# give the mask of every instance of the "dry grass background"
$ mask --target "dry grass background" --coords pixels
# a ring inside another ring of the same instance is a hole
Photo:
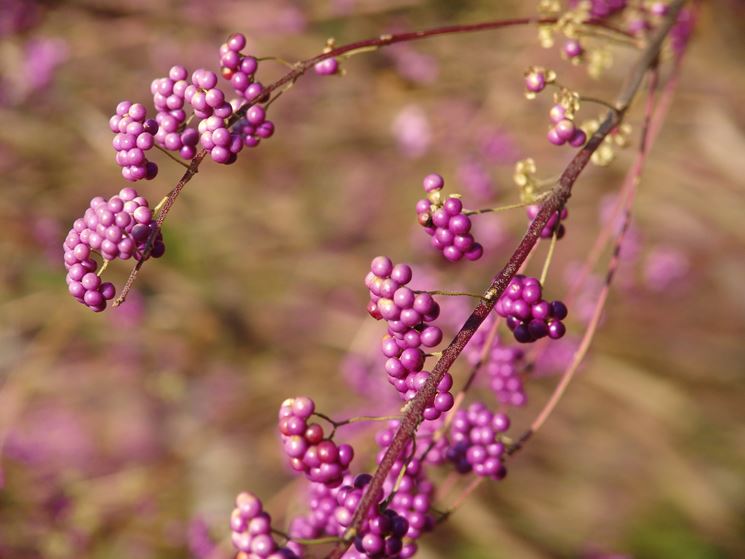
[[[275,438],[275,414],[283,397],[307,393],[328,413],[340,417],[379,403],[350,389],[339,368],[350,348],[374,348],[381,328],[366,317],[363,278],[371,257],[382,253],[415,262],[446,286],[480,289],[498,268],[526,223],[521,212],[486,221],[501,225],[492,248],[477,265],[449,267],[424,248],[412,214],[421,176],[436,169],[458,190],[458,168],[474,160],[492,177],[495,201],[517,198],[511,179],[514,156],[534,156],[545,176],[559,171],[571,154],[544,141],[546,98],[528,102],[522,96],[521,75],[528,63],[555,66],[565,82],[591,95],[612,99],[634,54],[619,50],[613,70],[598,83],[536,45],[535,30],[527,28],[441,38],[351,59],[344,79],[306,76],[271,109],[278,134],[228,168],[207,164],[183,194],[166,224],[167,256],[145,266],[130,303],[99,316],[87,311],[67,296],[59,246],[69,225],[94,195],[109,196],[122,187],[105,122],[120,99],[147,100],[149,82],[175,64],[214,65],[217,47],[230,31],[244,31],[254,53],[296,59],[318,52],[330,35],[340,43],[388,31],[530,14],[533,3],[481,1],[184,1],[76,1],[44,4],[41,24],[22,36],[1,39],[4,83],[15,83],[21,69],[12,65],[24,40],[52,36],[65,40],[69,53],[50,86],[0,106],[0,219],[0,439],[4,488],[0,492],[0,557],[6,559],[190,557],[186,533],[198,534],[201,521],[220,544],[211,557],[229,557],[227,517],[236,491],[249,488],[271,502],[277,520],[299,509]],[[745,224],[745,111],[742,104],[745,7],[735,2],[706,2],[668,121],[651,155],[636,207],[637,257],[625,263],[622,285],[614,292],[588,362],[547,426],[513,462],[507,481],[484,485],[442,529],[422,540],[421,557],[579,558],[603,551],[642,557],[707,558],[745,556],[745,441],[742,382],[745,371]],[[550,290],[561,293],[563,269],[584,256],[598,229],[598,205],[617,188],[632,154],[623,152],[611,168],[589,170],[577,184],[567,238],[558,246]],[[663,246],[685,254],[691,267],[670,289],[658,292],[643,282],[643,266],[650,253]],[[406,107],[428,121],[432,141],[416,158],[402,153],[391,125]],[[530,406],[515,414],[514,423],[525,426],[551,391],[557,377],[543,376],[529,381]],[[155,201],[175,183],[180,169],[161,158],[161,176],[137,187]],[[411,66],[437,75],[429,84],[410,79],[396,64],[407,57],[426,57]],[[481,149],[484,138],[497,136],[507,146],[491,157]],[[261,76],[266,83],[284,70],[267,62]],[[120,286],[129,268],[119,264],[111,273]],[[371,430],[351,434],[369,442]]]

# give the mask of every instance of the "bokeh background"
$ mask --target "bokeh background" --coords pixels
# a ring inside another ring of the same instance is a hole
[[[347,61],[343,78],[308,75],[271,108],[278,133],[229,168],[207,163],[184,192],[165,224],[166,256],[146,265],[127,304],[96,316],[67,295],[60,247],[68,229],[94,195],[111,196],[125,184],[114,161],[107,119],[122,98],[149,103],[149,82],[175,64],[215,68],[219,43],[233,30],[248,34],[250,53],[296,60],[319,53],[329,36],[342,43],[392,31],[533,14],[533,3],[439,0],[69,1],[1,0],[0,5],[0,423],[0,558],[230,558],[228,518],[236,492],[249,488],[267,501],[279,526],[303,509],[303,486],[286,469],[275,429],[276,411],[283,398],[307,393],[332,417],[392,411],[396,405],[376,355],[383,326],[366,316],[364,278],[371,257],[382,254],[414,263],[421,285],[481,290],[503,262],[527,223],[522,210],[479,218],[478,231],[488,251],[478,264],[447,265],[428,245],[413,215],[422,175],[437,170],[472,208],[516,201],[518,192],[511,179],[515,160],[534,156],[543,177],[558,173],[572,154],[545,141],[547,97],[527,102],[522,93],[522,72],[530,63],[551,66],[570,85],[589,95],[612,99],[635,55],[623,47],[614,50],[614,67],[597,81],[538,45],[533,27],[446,37],[386,49]],[[700,558],[745,557],[745,416],[742,391],[745,368],[745,211],[744,3],[705,2],[669,119],[649,158],[620,272],[589,359],[545,429],[514,459],[505,482],[484,484],[446,525],[421,541],[420,557],[529,558],[602,556]],[[576,185],[566,237],[558,247],[546,289],[557,298],[595,238],[633,154],[621,151],[611,168],[590,168]],[[556,373],[583,329],[583,315],[598,291],[592,280],[572,313],[568,335],[526,381],[530,404],[513,415],[516,430],[527,425],[557,382]],[[163,197],[181,174],[178,166],[156,155],[162,171],[154,181],[135,185],[153,202]],[[360,466],[371,462],[373,426],[339,433],[357,442]],[[440,321],[452,332],[468,307],[454,302]],[[265,84],[284,73],[284,67],[267,61],[259,72]],[[130,266],[121,262],[106,273],[121,287]],[[540,273],[541,250],[528,271]],[[639,110],[630,117],[638,134]]]

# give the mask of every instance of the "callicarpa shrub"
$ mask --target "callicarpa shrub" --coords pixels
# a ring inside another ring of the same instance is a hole
[[[540,178],[537,162],[529,158],[516,162],[513,179],[520,195],[513,204],[477,208],[435,169],[421,179],[424,196],[415,204],[416,219],[429,243],[449,266],[468,268],[474,260],[488,260],[495,268],[482,293],[420,288],[422,280],[409,264],[371,253],[370,270],[360,270],[359,288],[369,290],[368,314],[379,324],[381,365],[375,374],[385,375],[402,406],[394,416],[359,416],[339,420],[317,410],[311,394],[290,394],[278,407],[278,438],[290,469],[307,480],[307,511],[279,526],[264,507],[260,488],[238,494],[229,524],[238,559],[314,557],[408,558],[417,554],[417,541],[449,519],[466,497],[481,484],[504,480],[512,458],[540,428],[561,398],[586,353],[598,325],[630,223],[632,206],[646,156],[663,120],[695,18],[695,8],[682,1],[631,3],[594,0],[568,3],[541,0],[537,16],[397,33],[339,46],[330,39],[321,54],[292,64],[246,51],[246,37],[238,30],[215,50],[215,67],[189,69],[178,61],[150,84],[151,108],[141,90],[119,103],[109,121],[115,160],[128,183],[158,178],[158,151],[185,168],[182,179],[155,205],[142,194],[152,188],[124,186],[96,197],[74,223],[63,245],[69,294],[96,313],[124,303],[146,261],[167,255],[166,217],[188,183],[206,161],[227,165],[262,155],[252,150],[275,134],[275,123],[269,119],[274,102],[309,71],[321,76],[344,76],[344,60],[397,44],[462,33],[490,32],[513,26],[534,26],[542,47],[558,49],[566,63],[583,66],[595,77],[610,69],[616,44],[633,51],[624,86],[614,101],[597,98],[563,80],[561,67],[549,68],[543,60],[530,60],[523,74],[504,86],[523,88],[527,102],[550,97],[545,130],[534,131],[536,138],[566,150],[571,158],[558,178]],[[609,165],[620,148],[635,149],[634,161],[613,202],[612,213],[571,288],[565,293],[547,274],[559,240],[573,233],[567,207],[576,181],[588,164]],[[530,395],[526,372],[572,328],[582,337],[550,398],[530,425],[515,425],[509,408],[523,406]],[[510,209],[527,213],[527,229],[511,255],[497,253],[472,232],[473,222]],[[343,428],[351,423],[385,421],[373,440],[378,450],[373,467],[356,459],[354,447],[342,438]],[[607,245],[614,247],[586,321],[573,318],[573,306]],[[475,299],[476,305],[453,339],[444,344],[443,322],[448,320],[448,297]],[[460,495],[446,500],[432,474],[437,469],[472,480]],[[103,272],[116,260],[134,260],[134,266],[117,299],[113,283],[102,281]],[[289,71],[271,84],[259,80],[264,63],[287,63]],[[529,275],[523,271],[540,243],[547,246],[540,276]],[[457,377],[450,370],[463,354],[471,369],[466,377]],[[641,99],[637,131],[627,122],[633,101]],[[478,376],[484,377],[492,395],[474,394]],[[293,125],[279,122],[280,133]]]

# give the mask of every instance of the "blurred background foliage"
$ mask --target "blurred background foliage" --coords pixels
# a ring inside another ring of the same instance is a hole
[[[416,273],[437,287],[481,290],[499,268],[526,225],[523,210],[480,218],[478,233],[488,250],[477,264],[450,266],[429,248],[413,214],[424,173],[443,173],[449,192],[462,192],[470,207],[515,201],[518,194],[511,178],[515,160],[531,155],[543,177],[559,173],[572,154],[545,141],[548,97],[525,101],[521,74],[530,63],[555,67],[563,82],[591,96],[613,99],[635,54],[627,49],[614,50],[614,67],[598,81],[538,45],[533,27],[451,36],[386,49],[346,61],[344,78],[307,75],[270,110],[278,134],[228,168],[205,163],[166,221],[167,256],[146,265],[127,304],[96,316],[67,296],[60,247],[68,228],[94,195],[111,196],[125,184],[114,161],[107,119],[120,99],[148,102],[150,81],[175,64],[216,68],[218,45],[234,30],[249,35],[248,52],[294,60],[317,54],[330,36],[339,44],[392,31],[533,14],[533,3],[435,0],[68,1],[1,0],[0,5],[0,261],[0,558],[230,558],[228,516],[237,491],[250,488],[266,501],[278,522],[302,510],[302,488],[285,467],[275,429],[277,407],[285,397],[306,393],[334,417],[396,409],[375,357],[382,326],[366,316],[364,278],[370,258],[382,253],[416,264]],[[674,557],[683,558],[745,557],[745,435],[742,381],[745,370],[745,228],[741,214],[745,208],[744,3],[705,2],[670,116],[650,158],[636,205],[634,226],[618,280],[588,362],[545,428],[512,463],[507,481],[483,485],[442,529],[422,540],[422,558]],[[558,246],[547,290],[558,297],[602,225],[602,216],[632,157],[630,150],[608,168],[587,169],[570,203],[569,235]],[[555,368],[548,362],[526,381],[530,404],[513,415],[517,427],[526,426],[556,384]],[[154,204],[176,183],[182,169],[155,154],[162,171],[154,181],[135,185]],[[358,468],[373,459],[372,428],[339,433],[358,443]],[[573,313],[567,347],[582,333],[582,310],[598,292],[590,286]],[[259,72],[265,84],[282,75],[284,67],[266,61]],[[455,303],[441,322],[455,328],[466,310]],[[106,273],[121,287],[130,267],[121,262]],[[529,271],[540,272],[541,252]],[[630,116],[638,133],[639,110]]]

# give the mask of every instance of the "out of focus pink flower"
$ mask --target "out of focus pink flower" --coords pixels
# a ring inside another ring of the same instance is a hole
[[[643,270],[645,286],[651,291],[660,292],[670,288],[681,282],[686,277],[690,270],[690,261],[687,255],[683,251],[671,246],[657,246],[650,251],[645,260]]]
[[[395,118],[392,124],[392,132],[403,154],[412,158],[416,158],[425,154],[428,150],[431,144],[432,136],[430,124],[426,114],[422,108],[417,105],[407,105],[401,109]]]

